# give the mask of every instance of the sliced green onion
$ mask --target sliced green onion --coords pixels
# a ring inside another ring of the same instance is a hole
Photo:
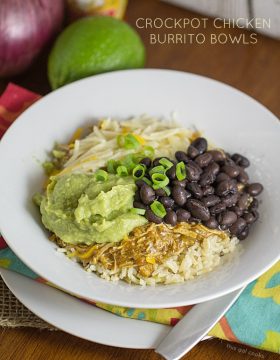
[[[144,156],[145,157],[153,157],[155,152],[155,149],[151,146],[144,146],[142,152],[142,153]]]
[[[163,189],[166,193],[167,196],[170,196],[171,195],[171,191],[169,187],[165,186],[164,188],[163,186]]]
[[[132,155],[133,160],[135,164],[135,165],[139,163],[141,159],[142,161],[143,157],[143,154],[141,153],[135,153],[133,154]]]
[[[184,180],[186,177],[186,169],[185,165],[183,161],[179,162],[176,166],[176,176],[179,181]]]
[[[109,160],[107,163],[107,171],[112,174],[116,173],[116,169],[118,165],[118,162],[115,160]]]
[[[129,149],[134,149],[138,147],[139,147],[140,143],[139,142],[136,138],[136,137],[131,134],[127,134],[126,136],[125,134],[125,141],[124,148]]]
[[[148,178],[144,177],[141,179],[148,184],[150,187],[152,184],[152,183]]]
[[[145,215],[146,210],[145,209],[137,208],[133,208],[129,210],[131,211],[129,212],[140,215]]]
[[[154,201],[150,206],[151,209],[155,215],[161,218],[162,218],[166,215],[166,211],[163,205],[164,204],[162,204],[158,201]]]
[[[95,177],[97,181],[101,181],[103,182],[108,180],[108,173],[105,171],[101,169],[100,169],[96,171],[95,176]]]
[[[169,179],[165,174],[155,173],[151,176],[153,183],[153,188],[156,190],[162,188],[164,188],[169,183]]]
[[[128,175],[128,171],[126,167],[122,165],[121,165],[117,167],[117,175],[121,177],[129,176]]]
[[[129,154],[124,157],[124,158],[119,161],[119,165],[122,165],[126,167],[129,173],[131,173],[134,168],[137,164],[137,162],[136,164],[134,160],[134,156],[133,154]]]
[[[163,158],[159,160],[159,163],[164,166],[167,170],[171,168],[173,165],[173,163],[167,159],[165,158]]]
[[[146,157],[153,158],[154,154],[154,149],[150,146],[144,146],[141,151],[134,154],[133,153],[134,161],[135,162],[138,164],[140,161],[141,160]]]
[[[164,174],[166,170],[164,167],[165,166],[160,165],[158,166],[156,166],[152,168],[149,172],[150,176],[151,175],[155,173],[157,173]]]
[[[132,172],[133,178],[137,180],[143,178],[145,174],[146,168],[146,166],[142,164],[137,164],[139,165],[135,166]],[[140,172],[140,175],[137,174]]]
[[[117,144],[120,146],[118,147],[123,147],[126,149],[136,149],[140,144],[136,137],[131,134],[128,134],[124,135],[118,135],[117,138]]]

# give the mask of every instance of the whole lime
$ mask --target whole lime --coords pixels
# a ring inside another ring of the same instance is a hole
[[[50,83],[53,89],[55,89],[63,85],[88,76],[110,71],[117,70],[143,67],[145,62],[145,48],[140,38],[134,29],[124,22],[111,17],[102,16],[96,17],[87,17],[77,21],[66,28],[58,37],[50,53],[48,64],[48,74]]]

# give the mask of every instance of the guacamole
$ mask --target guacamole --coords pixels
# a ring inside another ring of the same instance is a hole
[[[129,211],[133,206],[133,200],[136,188],[136,185],[131,177],[119,177],[115,175],[109,175],[108,180],[101,182],[96,180],[94,174],[71,174],[52,178],[45,195],[40,199],[40,209],[42,216],[42,221],[46,228],[53,232],[66,243],[75,245],[81,243],[89,245],[96,243],[116,242],[121,240],[131,231],[138,226],[144,225],[147,221],[144,217]]]

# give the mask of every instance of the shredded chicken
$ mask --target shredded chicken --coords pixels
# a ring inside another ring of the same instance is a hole
[[[84,267],[90,264],[96,265],[100,264],[105,268],[109,270],[127,268],[132,266],[138,268],[139,273],[145,277],[149,277],[153,272],[157,265],[161,264],[168,258],[174,255],[178,255],[197,242],[201,242],[206,238],[210,236],[216,235],[223,239],[228,238],[228,234],[223,231],[210,229],[200,224],[183,223],[178,224],[174,227],[164,224],[158,224],[152,223],[136,228],[125,238],[121,242],[115,243],[96,244],[92,246],[75,245],[75,246],[64,243],[59,239],[53,236],[52,240],[58,243],[59,246],[74,249],[71,256],[75,256],[82,262]]]

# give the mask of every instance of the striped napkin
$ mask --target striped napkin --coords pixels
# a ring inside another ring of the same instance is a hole
[[[280,353],[280,261],[259,278],[248,285],[234,305],[211,331],[208,335],[222,339],[245,344],[258,348],[278,353]],[[7,88],[0,98],[0,138],[20,113],[33,103],[40,98],[40,96],[10,83]],[[101,308],[119,316],[136,319],[150,321],[170,325],[174,325],[190,310],[191,306],[163,309],[142,309],[128,308],[98,303],[92,303],[92,305]],[[10,250],[5,241],[0,234],[0,267],[15,271],[34,280],[48,285],[52,285],[40,277],[31,270]]]

